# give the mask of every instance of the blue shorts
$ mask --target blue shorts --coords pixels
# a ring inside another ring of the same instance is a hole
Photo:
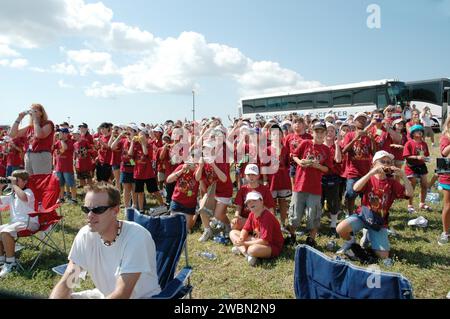
[[[345,198],[348,199],[355,199],[358,197],[359,193],[355,192],[353,188],[354,184],[361,178],[353,178],[351,179],[347,179],[346,183],[346,187]]]
[[[382,228],[381,230],[377,231],[366,227],[364,223],[361,218],[357,215],[352,215],[345,220],[351,225],[353,233],[356,234],[365,227],[368,231],[369,240],[371,244],[373,250],[386,252],[390,251],[390,245],[388,237],[388,233],[386,228]]]
[[[444,190],[450,191],[450,185],[446,184],[439,183],[438,186],[439,187],[443,189]]]
[[[119,170],[120,168],[120,164],[118,165],[112,165],[112,170],[114,171],[115,170]]]
[[[66,185],[69,187],[75,187],[75,182],[74,173],[60,172],[56,172],[56,174],[59,180],[60,187],[64,187]]]
[[[296,173],[297,165],[290,165],[289,174],[289,175],[291,178],[295,177]]]
[[[196,207],[192,208],[188,208],[184,206],[179,203],[172,200],[170,204],[170,211],[174,213],[182,213],[190,215],[195,215],[196,209]]]
[[[131,184],[135,183],[133,176],[133,173],[120,172],[120,183],[123,184]]]

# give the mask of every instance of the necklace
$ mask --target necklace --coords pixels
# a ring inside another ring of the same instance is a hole
[[[117,239],[120,235],[122,227],[122,222],[119,222],[118,220],[118,227],[117,234],[113,241],[107,241],[103,240],[102,236],[101,238],[102,240],[104,245],[108,247],[110,246],[114,243],[115,243]]]

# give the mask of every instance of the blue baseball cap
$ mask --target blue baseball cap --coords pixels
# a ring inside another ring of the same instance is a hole
[[[414,133],[418,131],[424,132],[424,127],[421,125],[415,125],[413,126],[412,126],[410,130],[410,135],[412,139]]]

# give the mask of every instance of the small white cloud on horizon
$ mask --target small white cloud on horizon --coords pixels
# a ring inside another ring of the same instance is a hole
[[[28,60],[24,59],[15,59],[11,60],[7,59],[2,59],[4,60],[0,60],[0,66],[2,66],[17,69],[22,69],[28,65]]]
[[[70,89],[74,88],[74,86],[70,84],[65,83],[64,80],[63,81],[62,79],[58,81],[58,86],[61,88],[66,89]]]
[[[130,89],[124,87],[116,84],[103,85],[99,82],[95,81],[97,82],[92,83],[91,86],[85,89],[85,95],[89,97],[102,98],[114,98],[120,95],[123,95],[133,93]]]

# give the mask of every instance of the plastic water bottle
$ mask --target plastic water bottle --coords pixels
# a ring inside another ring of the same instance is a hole
[[[439,193],[433,193],[429,192],[431,193],[427,193],[426,201],[430,203],[436,204],[440,202],[440,197]]]
[[[229,243],[229,239],[228,239],[223,236],[215,236],[214,239],[215,242],[223,245],[227,245]]]
[[[206,252],[203,252],[199,253],[199,256],[203,257],[209,260],[215,260],[217,258],[215,254],[208,252],[204,251]]]

